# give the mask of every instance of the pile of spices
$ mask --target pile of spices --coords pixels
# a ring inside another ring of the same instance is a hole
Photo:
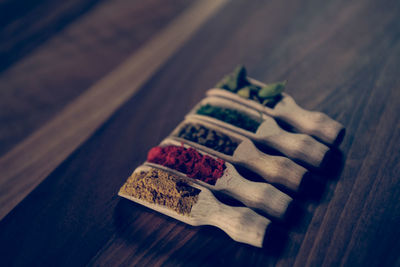
[[[216,85],[217,88],[222,88],[236,93],[242,97],[249,99],[254,100],[260,103],[269,107],[274,107],[277,102],[282,98],[281,94],[284,89],[286,85],[286,81],[269,84],[263,87],[252,84],[248,81],[247,76],[247,72],[244,66],[238,66],[232,73],[226,76],[218,83]]]
[[[232,141],[232,139],[225,135],[219,132],[212,130],[200,125],[186,124],[180,130],[178,134],[179,137],[183,138],[188,140],[208,147],[219,152],[229,155],[233,155],[235,150],[238,145],[236,142]]]
[[[202,106],[197,110],[197,114],[209,116],[228,123],[238,127],[252,132],[256,132],[257,128],[259,127],[260,123],[242,113],[232,109],[225,108],[209,105],[211,104],[207,104]]]
[[[188,148],[176,146],[170,146],[162,147],[158,146],[153,148],[148,152],[147,161],[165,166],[176,170],[186,174],[189,177],[201,180],[209,184],[214,185],[218,179],[222,176],[226,167],[224,161],[220,159],[214,159],[207,155],[203,155],[193,148]]]
[[[200,190],[192,187],[187,184],[183,178],[171,174],[164,171],[152,168],[151,170],[146,172],[144,171],[132,174],[121,188],[120,193],[140,199],[150,203],[161,205],[173,210],[180,214],[185,215],[190,214],[192,207],[197,201]]]

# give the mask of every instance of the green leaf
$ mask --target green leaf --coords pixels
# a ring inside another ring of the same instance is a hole
[[[238,95],[247,99],[250,97],[250,89],[248,87],[244,87],[237,92]]]
[[[258,92],[258,96],[263,99],[272,98],[275,96],[281,94],[284,89],[286,85],[287,81],[282,81],[284,82],[278,82],[271,84],[269,84],[261,88],[262,89]]]
[[[233,75],[226,75],[221,81],[217,83],[215,87],[217,88],[221,88],[232,91],[235,91],[236,86],[235,81],[235,79],[231,76]]]
[[[227,75],[219,82],[216,85],[217,88],[221,88],[235,92],[236,92],[241,88],[250,84],[247,79],[247,72],[244,66],[240,65],[238,65],[231,74]]]
[[[234,78],[235,76],[236,84],[236,89],[242,88],[243,87],[249,84],[249,83],[247,80],[247,72],[244,66],[242,65],[238,65],[235,69],[233,73]]]
[[[246,87],[250,89],[251,92],[258,93],[258,91],[262,88],[256,85],[251,84],[247,86]]]

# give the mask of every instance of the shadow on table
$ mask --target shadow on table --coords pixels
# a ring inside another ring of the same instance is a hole
[[[162,264],[181,265],[186,264],[198,266],[227,264],[230,265],[246,265],[248,258],[246,255],[254,255],[253,260],[261,258],[263,262],[272,262],[276,260],[284,248],[284,245],[287,240],[287,232],[277,225],[273,224],[266,231],[263,248],[259,248],[233,241],[230,237],[221,230],[212,226],[204,226],[194,227],[175,220],[169,217],[127,200],[121,198],[114,211],[114,225],[117,234],[116,238],[116,246],[107,250],[108,257],[115,257],[120,262],[143,259],[143,263],[152,265],[162,263]],[[127,257],[122,260],[121,257]],[[139,260],[138,264],[142,264]]]

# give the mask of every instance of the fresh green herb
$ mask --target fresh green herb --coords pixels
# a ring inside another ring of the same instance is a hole
[[[242,97],[246,98],[250,98],[250,94],[251,92],[249,88],[248,87],[244,87],[242,88],[236,93]]]
[[[247,78],[247,72],[244,66],[238,65],[232,73],[224,77],[216,86],[218,88],[222,88],[238,94],[240,96],[244,98],[253,100],[264,105],[272,108],[282,98],[281,94],[284,89],[286,85],[287,81],[279,82],[268,84],[263,87],[258,86],[250,83]]]
[[[263,99],[272,98],[276,96],[281,93],[282,93],[283,89],[284,89],[287,82],[288,81],[284,81],[282,82],[278,82],[270,84],[267,85],[261,88],[262,89],[258,91],[258,96]]]
[[[250,84],[247,80],[247,74],[246,70],[243,66],[239,65],[241,66],[236,67],[234,71],[230,74],[224,77],[216,86],[218,88],[223,88],[230,91],[237,92],[238,89]]]

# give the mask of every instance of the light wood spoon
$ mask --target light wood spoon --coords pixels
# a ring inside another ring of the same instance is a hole
[[[214,186],[198,179],[190,178],[185,174],[174,169],[150,162],[145,162],[144,165],[162,169],[171,172],[179,176],[184,177],[213,191],[218,191],[234,198],[246,205],[247,207],[261,210],[274,217],[279,219],[283,219],[289,206],[293,199],[270,184],[261,182],[253,182],[243,178],[229,162],[225,162],[226,170],[225,168],[224,173],[216,182]],[[181,143],[172,139],[165,139],[159,146],[181,146]],[[198,150],[198,152],[204,155],[208,155],[215,159],[215,157],[204,152]],[[187,148],[191,146],[187,145],[183,146]]]
[[[230,236],[233,240],[258,247],[262,247],[263,242],[266,230],[270,225],[271,221],[248,208],[244,207],[232,207],[224,204],[217,200],[209,190],[197,184],[191,184],[189,185],[200,190],[197,201],[193,206],[190,213],[186,216],[178,213],[173,210],[161,205],[150,203],[121,192],[118,193],[118,195],[178,220],[193,226],[209,225],[215,226],[221,229]],[[140,166],[133,172],[150,171],[152,167],[146,166]]]
[[[276,104],[274,108],[270,108],[259,103],[253,100],[243,98],[235,93],[222,89],[215,88],[208,91],[207,95],[212,96],[216,96],[230,99],[234,101],[259,111],[285,122],[295,128],[299,132],[313,136],[329,145],[338,146],[343,140],[345,133],[345,129],[343,125],[323,113],[315,111],[309,111],[304,109],[297,105],[293,98],[286,93],[282,93],[282,99]],[[248,77],[249,83],[260,86],[265,86],[264,83]]]
[[[239,165],[257,173],[264,179],[270,183],[275,184],[280,184],[293,191],[297,191],[303,178],[308,171],[288,158],[280,156],[272,156],[264,153],[257,149],[253,143],[246,137],[232,132],[213,124],[193,118],[183,120],[183,122],[179,124],[171,134],[171,137],[179,142],[183,142],[208,153],[231,163]],[[178,137],[179,131],[187,124],[196,124],[221,133],[229,137],[238,144],[232,156],[217,151],[200,144]]]
[[[330,149],[325,145],[317,141],[308,135],[297,133],[291,133],[282,129],[273,118],[248,107],[237,103],[230,100],[218,97],[207,97],[194,107],[187,116],[187,118],[195,118],[220,126],[237,133],[243,135],[256,142],[264,144],[277,150],[290,158],[297,160],[317,168],[322,167],[328,157]],[[255,133],[233,125],[209,116],[197,114],[198,109],[202,106],[207,104],[218,107],[233,109],[260,123],[260,124]]]

